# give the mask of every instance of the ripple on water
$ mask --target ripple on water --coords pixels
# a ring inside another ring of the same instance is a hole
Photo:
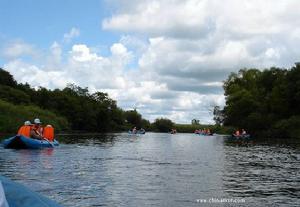
[[[247,201],[240,206],[298,206],[300,195],[300,166],[299,162],[300,158],[299,148],[284,144],[258,143],[254,141],[238,142],[221,137],[200,137],[193,134],[179,134],[173,135],[167,134],[151,133],[141,136],[131,136],[124,134],[70,136],[72,137],[61,139],[61,146],[52,151],[8,150],[0,149],[0,173],[20,182],[41,193],[67,206],[202,206],[195,200],[214,198],[243,198]]]

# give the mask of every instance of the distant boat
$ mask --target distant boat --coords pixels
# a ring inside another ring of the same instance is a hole
[[[213,133],[209,133],[203,132],[200,130],[196,130],[195,129],[194,134],[197,134],[201,136],[213,136]]]
[[[147,132],[143,129],[138,130],[134,131],[130,130],[129,129],[128,134],[144,134]]]
[[[173,129],[169,132],[172,134],[176,134],[177,132],[177,130],[175,129]]]
[[[251,138],[250,134],[238,135],[232,134],[231,138],[232,136],[232,138],[241,139],[247,139]]]

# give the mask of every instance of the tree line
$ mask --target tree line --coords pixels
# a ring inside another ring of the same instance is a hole
[[[180,132],[190,132],[199,127],[199,120],[192,120],[192,125],[182,125],[173,123],[171,120],[164,118],[158,118],[152,123],[142,117],[142,115],[136,110],[124,110],[117,106],[117,102],[109,97],[107,93],[100,92],[90,93],[88,89],[73,84],[69,84],[63,89],[56,89],[52,90],[41,87],[37,89],[33,88],[28,84],[18,83],[10,73],[0,68],[0,132],[15,132],[18,127],[26,120],[32,120],[36,117],[41,118],[46,123],[53,124],[57,130],[64,130],[98,132],[105,132],[122,131],[127,130],[135,126],[139,128],[143,128],[148,131],[169,132],[172,128],[176,128]],[[211,128],[215,132],[228,132],[232,129],[245,129],[254,136],[261,137],[300,137],[300,63],[289,69],[273,67],[262,71],[257,69],[242,69],[236,73],[231,73],[225,81],[223,86],[226,103],[222,110],[218,105],[213,109],[214,119],[217,125],[201,125],[205,128]]]
[[[236,73],[231,73],[225,82],[223,86],[225,93],[226,103],[224,109],[221,110],[219,107],[215,107],[214,114],[214,118],[217,123],[226,126],[232,126],[239,129],[245,129],[255,136],[260,137],[300,137],[300,63],[297,63],[289,69],[273,67],[262,71],[257,69],[243,69]]]
[[[36,89],[27,84],[18,83],[10,73],[0,68],[0,132],[15,132],[18,127],[26,120],[32,120],[36,117],[40,118],[46,123],[53,124],[57,130],[87,131],[90,132],[105,132],[122,131],[130,129],[134,127],[155,131],[164,131],[169,130],[160,124],[164,123],[171,128],[173,124],[172,120],[158,118],[153,124],[143,118],[141,114],[136,110],[124,110],[117,106],[117,102],[109,97],[107,93],[100,92],[90,93],[88,89],[73,84],[69,84],[63,89],[56,89],[52,90],[42,87]]]

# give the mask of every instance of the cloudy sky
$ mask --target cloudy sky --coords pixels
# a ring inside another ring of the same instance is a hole
[[[11,73],[20,82],[27,82],[36,87],[41,86],[53,89],[65,87],[67,83],[74,83],[82,87],[88,87],[92,92],[98,90],[106,92],[124,109],[136,109],[146,118],[152,120],[158,117],[167,117],[178,123],[189,123],[194,117],[204,123],[212,122],[211,108],[215,105],[224,106],[222,83],[230,73],[246,67],[264,68],[273,66],[288,67],[300,60],[300,0],[164,0],[112,0],[108,1],[58,0],[0,0],[0,66]]]

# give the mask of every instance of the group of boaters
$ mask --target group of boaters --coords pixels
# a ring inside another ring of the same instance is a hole
[[[41,140],[53,141],[54,139],[54,129],[52,125],[50,125],[42,126],[42,123],[39,118],[35,118],[33,122],[33,124],[29,121],[25,121],[23,126],[20,127],[18,131],[18,135],[20,135],[30,138]]]
[[[240,132],[240,130],[236,130],[233,135],[236,136],[242,136],[247,135],[247,133],[243,128]]]
[[[134,134],[145,134],[146,130],[145,132],[145,129],[142,128],[138,129],[136,128],[138,127],[133,127],[132,130],[129,130],[129,133]]]
[[[203,129],[197,129],[193,132],[196,134],[207,135],[212,135],[212,134],[211,130],[207,128],[208,129],[205,128]]]

